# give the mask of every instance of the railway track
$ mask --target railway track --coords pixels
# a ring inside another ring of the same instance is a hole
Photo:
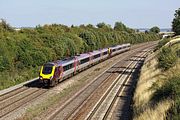
[[[0,101],[1,101],[8,98],[9,97],[13,96],[29,88],[22,86],[18,88],[6,93],[2,95],[0,95]]]
[[[108,70],[101,76],[94,81],[93,81],[86,86],[80,91],[73,96],[72,98],[67,101],[46,118],[47,120],[56,119],[65,119],[63,120],[70,119],[94,119],[97,112],[96,110],[99,110],[99,107],[94,107],[97,106],[102,106],[99,104],[103,103],[102,101],[105,101],[101,98],[105,99],[108,94],[113,88],[116,89],[112,86],[116,86],[119,87],[119,83],[120,84],[120,88],[116,91],[120,91],[119,89],[122,88],[123,83],[125,83],[130,77],[132,73],[135,68],[139,63],[141,61],[146,57],[143,57],[147,54],[149,50],[155,46],[151,45],[146,50],[146,51],[140,51],[142,50],[146,48],[147,47],[141,47],[143,48],[139,50],[139,54],[144,56],[136,56],[130,58],[132,59],[127,60],[127,58],[124,58],[124,60],[119,62],[113,66],[113,67]],[[134,53],[131,53],[132,57]],[[97,101],[101,101],[101,102],[97,103]],[[109,112],[109,108],[112,108],[110,106],[108,109]],[[122,81],[120,83],[118,81]],[[107,116],[107,114],[104,115]],[[108,92],[106,91],[109,90]],[[101,96],[104,95],[103,97]]]
[[[123,90],[124,90],[126,86],[128,81],[129,81],[132,76],[133,72],[137,69],[139,65],[142,61],[141,61],[146,54],[146,53],[141,54],[143,55],[139,55],[143,58],[138,58],[132,59],[132,61],[126,69],[124,69],[124,73],[129,73],[127,74],[121,75],[109,88],[106,92],[98,102],[91,112],[88,115],[85,119],[87,120],[96,119],[101,120],[110,119],[111,114],[113,114],[112,109],[117,100],[121,95]]]
[[[31,88],[24,86],[22,87],[21,87],[5,94],[1,95],[0,98],[1,102],[0,103],[0,119],[4,119],[2,118],[7,115],[21,107],[25,104],[33,100],[41,95],[47,91],[47,89],[37,88]]]
[[[127,67],[128,63],[124,63],[124,59],[125,61],[127,58],[127,56],[133,56],[134,54],[135,53],[142,50],[142,48],[146,48],[145,47],[144,45],[141,49],[137,48],[131,48],[135,51],[133,52],[131,52],[131,54],[123,56],[123,58],[118,64],[114,64],[114,66],[105,72],[103,73],[106,73],[102,75],[95,80],[92,81],[87,85],[80,91],[75,94],[72,98],[67,101],[63,105],[58,108],[60,109],[56,109],[53,114],[48,114],[50,115],[46,118],[49,119],[67,119],[71,118],[74,113],[75,113],[81,108],[80,106],[86,102],[85,98],[89,98],[93,92],[99,89],[101,89],[101,91],[97,92],[100,94],[106,90],[111,82],[113,82],[109,80],[113,79],[117,79],[116,78],[123,70],[123,69]],[[18,88],[8,92],[0,95],[0,120],[6,118],[6,116],[11,116],[11,112],[12,113],[26,105],[27,103],[31,102],[41,96],[48,91],[48,89],[44,89],[40,86],[32,85],[34,87],[28,86],[24,86],[18,87]],[[147,46],[150,46],[155,45],[155,43],[152,44]],[[125,66],[120,66],[123,64]],[[80,102],[79,99],[82,99]]]

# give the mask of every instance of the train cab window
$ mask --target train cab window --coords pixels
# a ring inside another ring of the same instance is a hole
[[[93,58],[94,59],[98,58],[99,56],[100,58],[100,54],[96,54],[98,55],[94,55]]]
[[[63,71],[66,71],[72,68],[73,68],[73,64],[69,64],[63,67]]]
[[[83,64],[89,61],[89,57],[81,60],[80,59],[80,64]]]
[[[45,74],[51,74],[53,66],[54,65],[48,64],[44,65],[43,68],[42,73]]]

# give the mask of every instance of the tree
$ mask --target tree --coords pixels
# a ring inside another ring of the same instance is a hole
[[[99,28],[102,28],[106,26],[106,25],[103,21],[102,23],[98,23],[96,26]]]
[[[134,30],[138,33],[141,31],[138,29]]]
[[[180,8],[177,10],[176,10],[174,15],[175,17],[172,22],[172,29],[175,33],[176,35],[180,35]]]
[[[92,32],[88,31],[83,31],[85,32],[80,33],[79,37],[83,39],[84,41],[88,46],[88,51],[90,51],[95,50],[96,44],[95,36],[94,36]],[[86,50],[86,52],[87,52],[87,51]]]
[[[151,32],[155,33],[159,33],[160,31],[159,27],[155,26],[151,28],[150,31]]]
[[[4,28],[2,29],[13,32],[14,31],[12,27],[3,19],[0,19],[0,29]]]
[[[103,30],[104,32],[108,32],[112,31],[112,29],[111,25],[107,24],[103,22],[102,23],[98,23],[96,26],[100,29],[98,30]]]
[[[90,28],[94,28],[94,27],[92,24],[88,24],[86,27]]]
[[[148,34],[149,33],[148,30],[145,30],[145,33]]]
[[[114,30],[121,31],[126,31],[127,29],[127,27],[121,22],[116,22],[114,26]]]

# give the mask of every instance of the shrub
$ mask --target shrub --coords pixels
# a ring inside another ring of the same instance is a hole
[[[176,50],[176,53],[179,58],[180,58],[180,49]]]
[[[165,38],[167,39],[163,39],[158,42],[158,46],[157,44],[156,50],[159,49],[171,40],[169,39]]]
[[[0,72],[1,72],[10,68],[10,62],[8,58],[6,57],[8,56],[0,56]]]
[[[164,70],[166,70],[175,65],[176,62],[178,58],[176,53],[173,49],[172,51],[172,48],[168,47],[165,47],[161,48],[161,49],[158,55],[158,67]]]
[[[180,113],[179,115],[180,111],[180,86],[179,88],[180,84],[180,76],[175,76],[169,80],[170,82],[169,86],[172,86],[172,99],[175,101],[174,104],[169,112],[170,112],[170,114],[169,119],[178,120],[180,119]]]
[[[178,75],[177,75],[173,76],[174,77],[168,79],[162,86],[156,88],[154,95],[152,97],[152,101],[156,102],[155,103],[168,98],[168,99],[172,99],[174,102],[174,104],[169,111],[167,118],[167,119],[172,120],[172,119],[175,120],[179,120],[180,118],[180,91],[180,76]]]

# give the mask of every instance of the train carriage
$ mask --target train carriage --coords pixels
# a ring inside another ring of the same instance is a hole
[[[57,84],[59,82],[89,67],[92,65],[96,64],[103,60],[107,59],[110,57],[126,51],[130,49],[130,44],[128,43],[129,44],[125,44],[114,46],[109,48],[105,48],[100,50],[95,50],[91,52],[87,53],[85,53],[72,57],[67,58],[53,62],[49,62],[43,65],[41,68],[39,76],[39,80],[45,85],[49,86],[53,86]]]

